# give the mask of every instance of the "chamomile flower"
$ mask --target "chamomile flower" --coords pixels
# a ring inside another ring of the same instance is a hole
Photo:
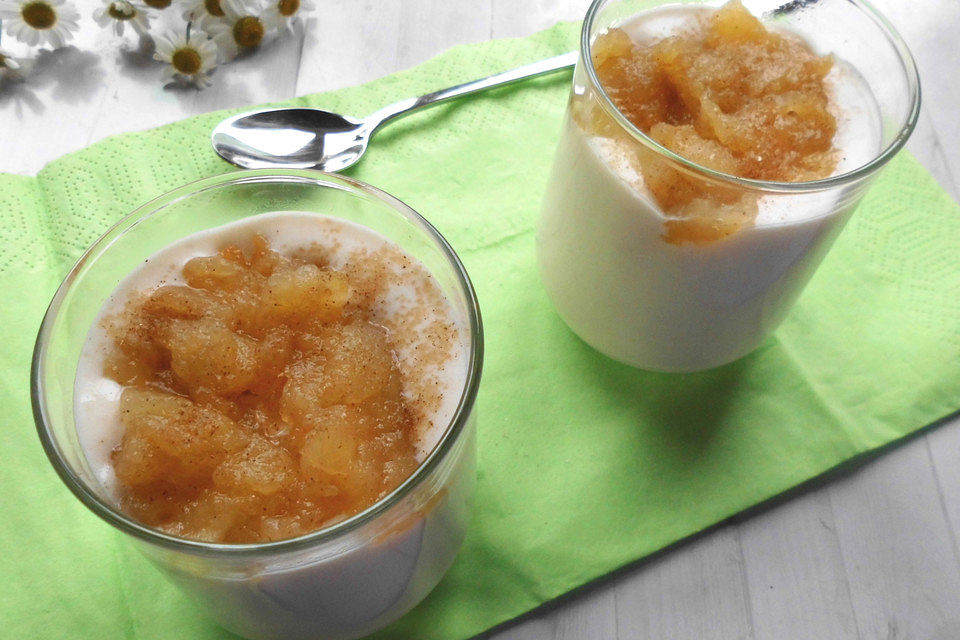
[[[263,18],[245,6],[234,3],[233,0],[223,0],[221,6],[225,14],[223,18],[207,25],[206,30],[217,44],[220,51],[221,62],[225,62],[233,59],[242,51],[254,49],[266,41],[273,31]]]
[[[312,0],[269,0],[264,12],[263,17],[265,22],[279,31],[285,28],[291,30],[298,19],[314,9],[314,5]]]
[[[177,80],[195,85],[199,90],[211,85],[208,75],[215,69],[218,55],[216,44],[204,35],[187,32],[180,34],[163,36],[157,40],[154,58],[168,64],[164,71],[164,77],[166,81]]]
[[[79,13],[71,6],[64,4],[64,0],[2,0],[0,4],[0,20],[5,23],[7,33],[30,46],[49,44],[55,48],[61,47],[70,39],[78,28]]]
[[[146,35],[149,28],[149,18],[144,9],[126,0],[104,0],[104,4],[93,13],[94,20],[102,27],[106,27],[112,25],[114,33],[118,36],[122,36],[127,23],[140,36]]]
[[[187,0],[183,16],[185,20],[197,23],[204,29],[226,17],[226,11],[231,9],[237,12],[245,12],[247,7],[247,0]]]

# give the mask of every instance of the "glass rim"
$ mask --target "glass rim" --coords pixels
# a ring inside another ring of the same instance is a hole
[[[418,487],[445,458],[458,440],[473,410],[482,372],[483,354],[483,327],[476,293],[464,266],[450,244],[434,226],[414,209],[392,195],[359,180],[310,169],[256,169],[238,171],[200,179],[171,190],[139,206],[115,223],[85,250],[59,286],[44,315],[33,352],[31,367],[31,401],[35,423],[43,449],[59,477],[83,504],[101,518],[121,531],[146,542],[172,550],[194,554],[238,558],[295,552],[333,542],[375,520]],[[388,494],[358,513],[333,525],[297,537],[266,542],[232,544],[207,542],[180,538],[142,524],[127,516],[98,495],[67,464],[47,418],[44,377],[49,339],[63,300],[89,259],[101,254],[145,219],[163,211],[169,205],[214,189],[259,182],[299,183],[360,193],[387,205],[412,222],[430,238],[446,259],[466,300],[469,336],[467,372],[457,407],[438,441],[410,476]]]
[[[795,182],[773,181],[745,178],[708,168],[685,158],[655,141],[626,118],[615,105],[600,81],[593,65],[590,33],[601,8],[608,0],[592,0],[584,19],[581,31],[579,47],[580,55],[578,63],[583,65],[590,81],[600,96],[601,106],[631,137],[654,152],[692,171],[717,181],[768,193],[806,193],[823,191],[851,183],[869,176],[881,168],[906,144],[918,121],[921,103],[921,88],[916,63],[904,40],[885,16],[864,0],[845,0],[872,20],[893,46],[900,59],[910,92],[910,108],[897,134],[886,147],[872,157],[870,161],[849,171],[817,180]],[[681,4],[679,1],[665,4]],[[784,6],[792,4],[787,1]]]

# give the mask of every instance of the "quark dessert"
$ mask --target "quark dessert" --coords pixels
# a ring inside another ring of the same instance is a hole
[[[542,281],[562,317],[585,341],[609,356],[646,369],[688,372],[724,364],[753,350],[778,325],[859,199],[862,188],[814,190],[802,193],[744,185],[731,176],[776,183],[812,181],[851,171],[872,159],[880,151],[880,119],[875,99],[856,71],[839,59],[814,54],[802,39],[788,31],[768,29],[735,1],[716,11],[689,5],[664,7],[632,18],[597,35],[592,44],[592,64],[598,79],[626,125],[606,108],[598,91],[580,64],[545,201],[538,236],[538,257]],[[698,172],[670,157],[671,152],[706,169]],[[655,144],[640,142],[627,126],[639,129]]]
[[[116,488],[123,510],[144,523],[177,536],[215,542],[255,542],[299,536],[360,512],[407,479],[439,437],[432,425],[448,423],[465,374],[463,331],[432,276],[417,262],[371,231],[333,219],[304,218],[298,230],[295,217],[257,219],[256,225],[274,237],[273,242],[260,232],[238,235],[249,223],[187,239],[153,257],[121,286],[90,339],[78,373],[78,414],[85,437],[94,435],[86,426],[113,423],[111,438],[90,438],[90,454],[105,483]],[[325,241],[305,244],[307,229]],[[103,452],[110,445],[109,465]]]
[[[464,391],[469,356],[466,321],[423,265],[376,232],[348,221],[310,213],[280,212],[259,215],[188,237],[156,253],[118,286],[90,331],[79,362],[75,388],[77,429],[88,463],[103,487],[133,519],[181,538],[218,543],[262,543],[299,536],[334,525],[371,506],[402,483],[434,449],[456,413]],[[473,437],[471,427],[442,465],[423,481],[422,497],[406,500],[369,524],[328,543],[242,560],[193,560],[146,544],[142,549],[205,603],[224,626],[249,638],[349,638],[377,629],[418,603],[452,561],[464,534],[468,499],[472,491]]]

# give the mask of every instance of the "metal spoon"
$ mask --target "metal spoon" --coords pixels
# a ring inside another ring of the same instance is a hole
[[[578,52],[570,52],[489,77],[402,101],[383,108],[361,120],[318,109],[302,108],[265,109],[233,116],[221,122],[213,131],[211,141],[216,152],[227,161],[244,168],[313,168],[332,172],[342,170],[358,162],[366,150],[370,137],[383,125],[421,108],[446,100],[570,67],[576,63]]]

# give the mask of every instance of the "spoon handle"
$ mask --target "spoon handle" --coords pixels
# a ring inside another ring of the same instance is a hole
[[[401,101],[383,108],[363,119],[371,125],[371,132],[391,120],[404,116],[417,109],[443,101],[502,85],[572,67],[577,62],[578,52],[573,51],[533,63],[508,71],[477,80]]]

